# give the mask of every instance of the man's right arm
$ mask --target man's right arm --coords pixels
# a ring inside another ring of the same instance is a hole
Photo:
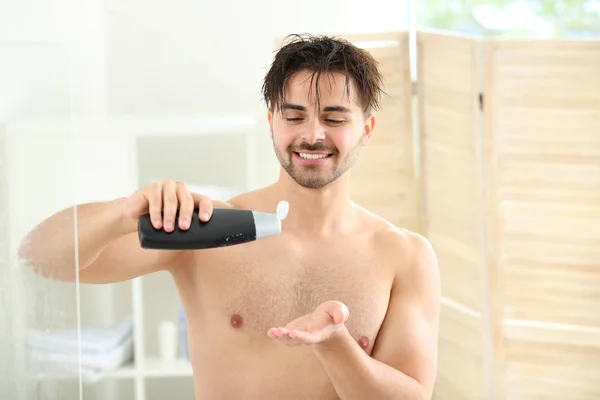
[[[190,254],[182,251],[143,250],[139,243],[136,221],[123,215],[123,204],[128,199],[117,199],[109,202],[93,203],[78,205],[76,209],[77,221],[76,228],[74,222],[75,211],[72,207],[64,210],[46,219],[32,230],[22,243],[19,254],[24,263],[32,267],[38,274],[59,280],[72,281],[76,279],[77,265],[79,269],[79,281],[83,283],[112,283],[127,280],[189,261]],[[76,230],[78,234],[76,243],[74,234]]]

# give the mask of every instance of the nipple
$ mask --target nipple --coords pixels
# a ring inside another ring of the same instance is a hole
[[[358,341],[359,346],[365,350],[369,347],[369,338],[365,336],[361,336]]]
[[[286,218],[289,212],[289,203],[286,201],[280,201],[277,206],[277,211],[276,213],[279,219],[282,221]]]
[[[230,319],[230,323],[232,327],[236,328],[240,328],[243,324],[243,317],[238,314],[233,314]]]

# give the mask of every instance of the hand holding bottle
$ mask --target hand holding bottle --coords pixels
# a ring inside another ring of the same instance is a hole
[[[211,218],[213,211],[213,202],[209,197],[189,191],[184,183],[168,179],[153,183],[135,193],[123,202],[123,216],[137,223],[138,217],[149,213],[153,228],[162,229],[168,232],[173,232],[176,222],[181,230],[187,230],[191,225],[194,213],[194,209],[198,209],[199,219],[205,222]]]

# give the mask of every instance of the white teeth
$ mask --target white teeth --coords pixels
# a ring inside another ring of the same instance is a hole
[[[300,157],[301,157],[305,159],[318,159],[325,158],[329,155],[325,154],[315,154],[299,153]]]

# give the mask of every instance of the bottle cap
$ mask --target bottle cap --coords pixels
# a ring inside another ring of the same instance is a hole
[[[277,214],[261,212],[253,211],[252,213],[253,215],[256,234],[256,239],[260,239],[269,236],[276,235],[281,233],[281,220]]]
[[[289,203],[286,201],[280,201],[277,206],[277,211],[276,211],[278,218],[282,221],[286,218],[289,212]]]

